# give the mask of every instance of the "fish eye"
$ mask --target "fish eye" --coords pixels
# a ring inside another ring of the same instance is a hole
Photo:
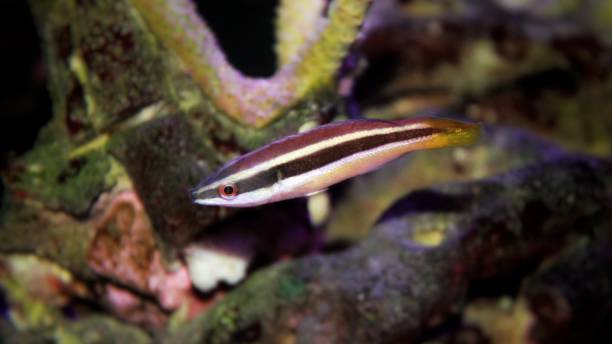
[[[224,199],[229,200],[235,198],[238,192],[238,187],[234,184],[224,184],[220,186],[219,185],[218,192],[219,196]]]

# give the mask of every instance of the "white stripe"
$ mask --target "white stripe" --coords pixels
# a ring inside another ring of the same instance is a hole
[[[430,128],[431,126],[421,123],[415,123],[409,125],[375,129],[364,130],[335,137],[322,141],[318,142],[291,152],[281,155],[260,164],[226,177],[203,188],[197,191],[204,191],[214,189],[228,182],[234,182],[248,178],[258,173],[293,160],[295,160],[314,153],[329,147],[332,147],[352,140],[356,140],[367,137],[377,135],[388,134],[415,129]]]

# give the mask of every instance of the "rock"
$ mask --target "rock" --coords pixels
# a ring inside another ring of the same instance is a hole
[[[204,292],[208,292],[214,289],[218,284],[223,282],[232,286],[238,283],[245,277],[247,268],[250,261],[250,257],[241,257],[233,254],[204,247],[190,246],[185,250],[186,260],[189,270],[189,276],[194,287]]]
[[[547,162],[529,166],[476,182],[449,184],[413,192],[395,203],[385,214],[370,236],[360,244],[344,252],[323,256],[313,256],[278,265],[255,274],[210,311],[174,332],[166,342],[187,343],[192,342],[227,343],[246,340],[263,342],[294,341],[305,343],[339,343],[348,342],[359,343],[416,340],[424,330],[442,322],[454,308],[464,300],[465,292],[471,281],[513,271],[521,267],[527,260],[542,259],[563,247],[569,237],[578,233],[588,233],[589,229],[579,225],[586,222],[609,232],[610,190],[612,183],[612,163],[577,157],[564,157]],[[440,231],[441,239],[437,245],[421,244],[414,237],[422,229]]]
[[[610,232],[605,232],[592,237],[585,236],[575,240],[569,247],[546,263],[528,279],[521,291],[521,297],[527,303],[533,318],[528,334],[531,342],[540,344],[547,343],[602,342],[611,340],[609,329],[612,324],[612,308],[606,300],[610,300],[612,277],[609,267],[612,262]]]

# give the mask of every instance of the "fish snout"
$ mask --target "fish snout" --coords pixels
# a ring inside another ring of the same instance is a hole
[[[188,195],[190,199],[193,203],[196,203],[196,201],[201,200],[203,195],[201,188],[193,188],[188,191]]]

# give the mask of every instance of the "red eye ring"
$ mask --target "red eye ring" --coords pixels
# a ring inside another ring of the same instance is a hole
[[[227,183],[229,184],[224,184],[220,185],[218,189],[218,193],[220,197],[226,200],[230,200],[235,198],[238,192],[238,189],[236,185],[231,183]]]

